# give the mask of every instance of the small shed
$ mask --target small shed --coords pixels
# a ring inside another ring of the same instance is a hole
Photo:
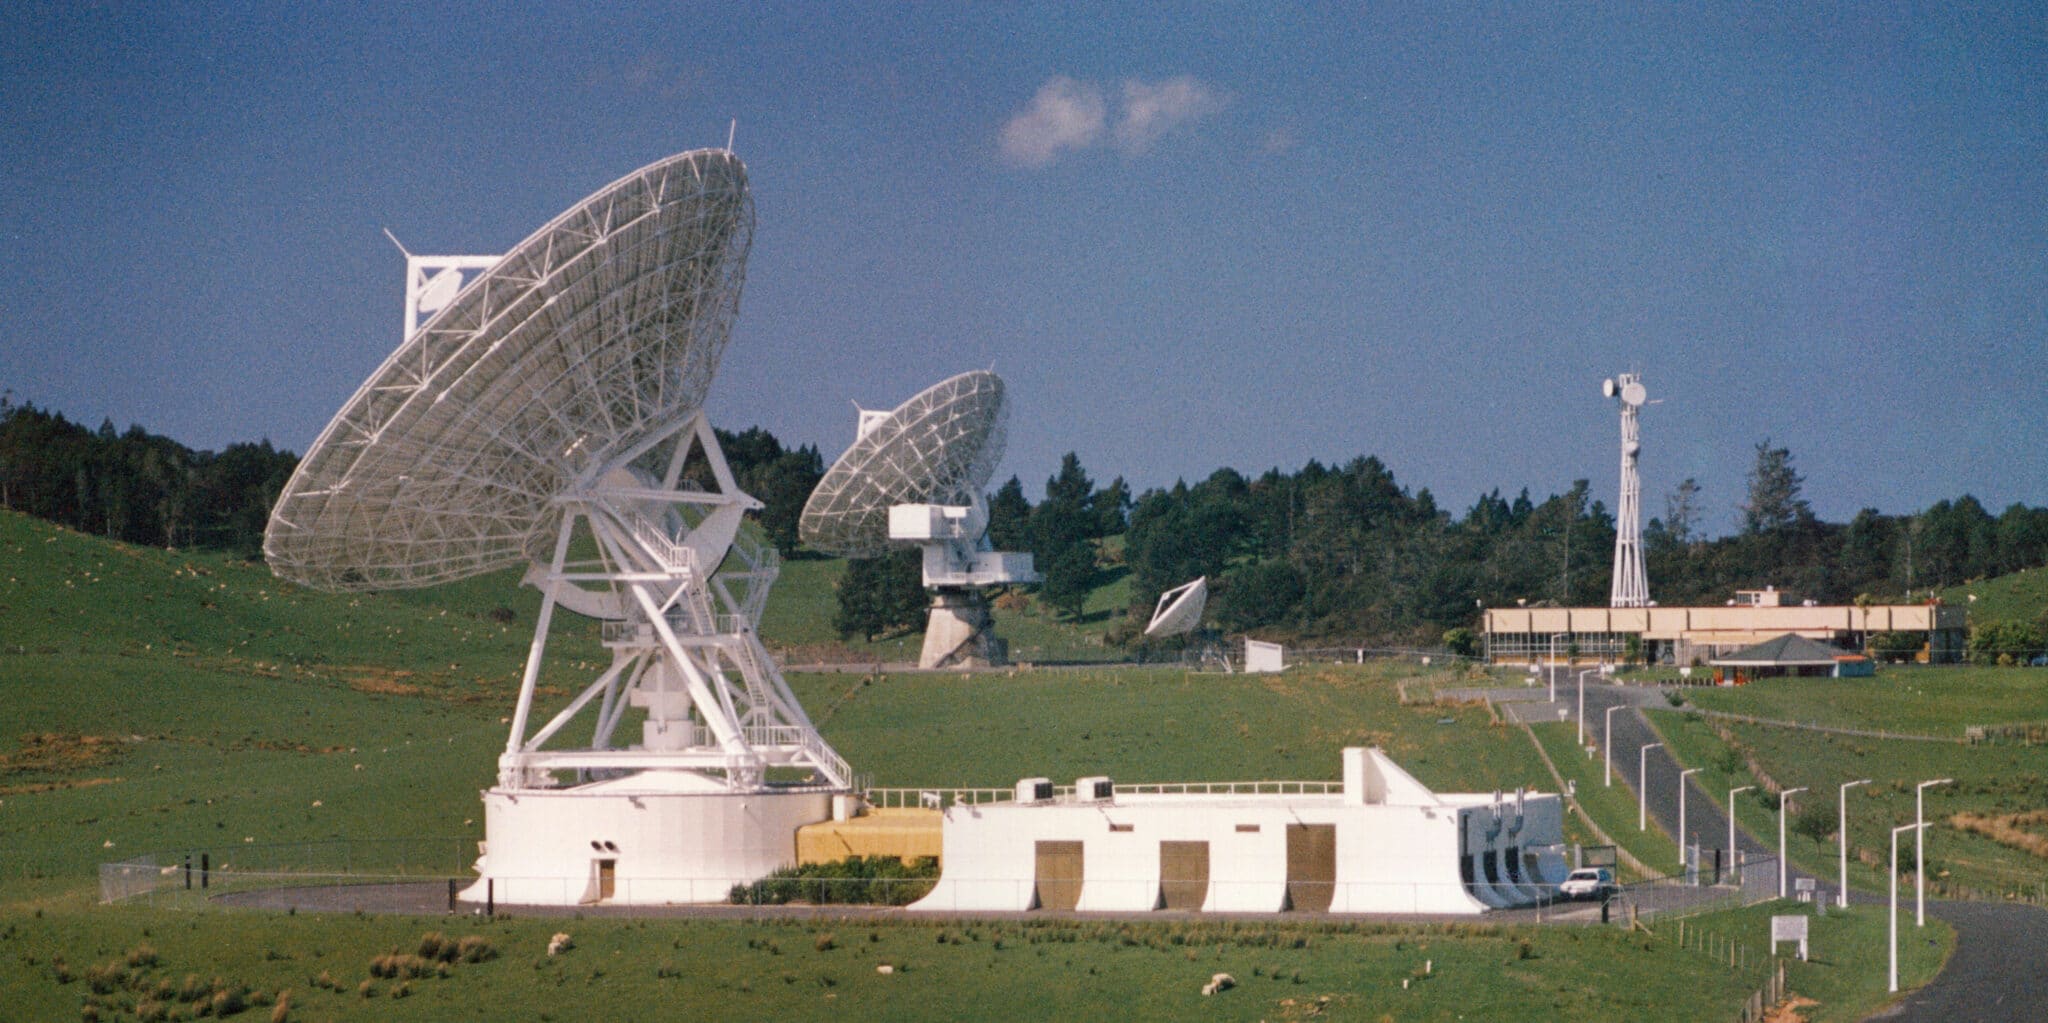
[[[1865,655],[1840,649],[1793,633],[1788,633],[1712,660],[1716,668],[1736,668],[1738,674],[1754,677],[1785,675],[1808,677],[1866,677],[1875,675],[1874,663]]]

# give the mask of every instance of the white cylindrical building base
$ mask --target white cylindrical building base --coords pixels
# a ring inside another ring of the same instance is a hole
[[[631,776],[562,789],[493,789],[485,793],[486,849],[477,864],[480,879],[461,894],[463,901],[507,905],[660,904],[725,902],[733,886],[749,883],[796,861],[795,835],[799,827],[831,818],[832,791],[815,789],[733,793],[714,780],[687,771],[645,771]]]

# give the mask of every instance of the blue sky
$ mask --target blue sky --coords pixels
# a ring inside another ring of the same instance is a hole
[[[0,13],[0,388],[87,422],[139,423],[201,448],[264,437],[299,451],[397,342],[403,264],[380,227],[420,252],[501,252],[586,193],[664,154],[722,143],[734,117],[760,217],[742,312],[710,406],[720,426],[760,425],[833,456],[852,439],[852,402],[885,408],[950,373],[992,365],[1011,386],[1010,472],[1035,494],[1068,449],[1097,477],[1155,487],[1231,465],[1249,473],[1377,453],[1404,483],[1461,512],[1484,490],[1557,492],[1582,476],[1613,506],[1618,427],[1599,380],[1635,368],[1662,402],[1643,415],[1645,514],[1685,476],[1698,477],[1715,528],[1730,529],[1757,441],[1790,447],[1817,512],[1840,521],[1866,505],[1897,513],[1970,492],[1995,512],[2014,501],[2048,505],[2048,9],[2036,3],[1970,13],[1892,5],[1554,8],[1550,5],[651,5],[598,16],[577,8],[492,5],[93,5],[30,1]]]

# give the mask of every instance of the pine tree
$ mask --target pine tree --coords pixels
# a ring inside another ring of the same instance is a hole
[[[1745,533],[1753,535],[1772,532],[1786,528],[1812,515],[1809,505],[1801,496],[1803,478],[1793,469],[1789,449],[1772,447],[1767,439],[1756,445],[1756,463],[1748,477],[1748,498],[1740,507],[1743,517]]]

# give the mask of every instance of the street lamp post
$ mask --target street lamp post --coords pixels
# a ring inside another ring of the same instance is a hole
[[[1872,783],[1870,778],[1843,783],[1840,787],[1839,796],[1839,817],[1838,832],[1840,856],[1839,873],[1838,907],[1847,908],[1847,853],[1846,794],[1849,788]]]
[[[1603,782],[1604,787],[1611,787],[1612,771],[1612,716],[1616,710],[1622,709],[1622,705],[1618,704],[1608,707],[1604,713],[1605,728],[1605,743]]]
[[[1704,769],[1695,768],[1682,770],[1678,779],[1679,795],[1679,828],[1678,841],[1680,856],[1680,865],[1681,875],[1685,872],[1687,864],[1686,858],[1687,846],[1687,779]]]
[[[1916,786],[1916,825],[1923,829],[1916,832],[1916,927],[1924,927],[1924,882],[1925,874],[1924,855],[1924,792],[1927,787],[1952,783],[1953,779],[1944,778],[1925,781]]]
[[[1550,650],[1548,678],[1549,702],[1554,704],[1556,700],[1557,669],[1558,665],[1557,654],[1557,642],[1564,634],[1552,634],[1550,638]]]
[[[1727,805],[1728,827],[1728,838],[1727,853],[1732,871],[1738,861],[1736,854],[1736,796],[1742,792],[1752,790],[1757,786],[1747,785],[1733,788],[1729,792]],[[1742,879],[1737,874],[1737,882]]]
[[[1898,837],[1901,831],[1923,829],[1925,824],[1917,823],[1896,827],[1891,830],[1891,873],[1887,880],[1890,891],[1889,937],[1890,952],[1889,992],[1899,991],[1898,974]]]
[[[1786,820],[1787,805],[1790,795],[1807,790],[1804,786],[1782,790],[1780,794],[1779,835],[1779,899],[1787,898],[1789,878]]]
[[[1647,827],[1647,754],[1649,750],[1662,747],[1663,743],[1649,743],[1639,748],[1639,770],[1637,786],[1639,794],[1639,831],[1645,831]]]
[[[1578,743],[1580,747],[1584,747],[1585,735],[1585,697],[1586,675],[1594,672],[1599,669],[1588,669],[1578,672],[1578,704],[1577,717]]]

